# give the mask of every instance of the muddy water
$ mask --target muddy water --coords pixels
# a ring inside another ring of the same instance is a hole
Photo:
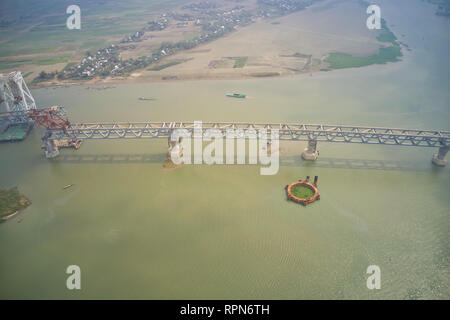
[[[315,163],[305,163],[299,158],[305,143],[281,143],[281,168],[276,176],[261,176],[255,165],[188,166],[172,171],[162,171],[167,142],[163,140],[143,141],[86,141],[78,151],[63,150],[59,159],[47,161],[39,147],[42,131],[36,129],[25,142],[0,145],[0,187],[16,186],[34,202],[26,211],[0,227],[0,298],[7,298],[277,298],[295,299],[308,298],[449,298],[450,170],[432,166],[431,159],[435,149],[319,143],[320,157]],[[400,39],[412,48],[400,63],[287,78],[246,81],[202,81],[120,85],[109,90],[89,90],[84,87],[33,90],[33,94],[41,106],[64,105],[72,121],[157,120],[289,121],[422,128],[449,129],[449,47],[448,20],[436,17],[430,4],[418,3],[411,7],[407,1],[383,1],[383,13]],[[318,175],[321,200],[305,208],[285,200],[284,185],[307,175]],[[82,291],[66,290],[66,266],[78,264],[82,271]],[[373,263],[381,268],[382,290],[371,291],[366,288],[366,268]],[[225,92],[246,92],[248,99],[228,99]],[[152,101],[138,101],[139,96],[156,98]],[[72,183],[73,187],[62,191],[63,186]]]

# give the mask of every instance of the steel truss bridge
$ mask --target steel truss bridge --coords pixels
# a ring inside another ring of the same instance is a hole
[[[178,129],[184,129],[189,135],[199,134],[206,135],[213,129],[225,137],[228,131],[235,134],[237,138],[249,138],[265,130],[269,141],[272,133],[277,134],[279,140],[300,141],[308,141],[307,148],[302,152],[302,157],[307,160],[314,160],[318,158],[317,142],[333,142],[390,145],[417,147],[436,147],[440,149],[433,157],[433,163],[443,166],[447,163],[445,157],[450,148],[450,131],[355,126],[291,123],[264,123],[242,122],[190,122],[180,121],[170,122],[160,121],[138,122],[69,123],[59,106],[46,109],[40,109],[23,112],[12,112],[2,117],[12,123],[17,123],[31,119],[47,129],[43,138],[45,151],[48,158],[52,158],[59,155],[58,147],[78,146],[81,141],[93,139],[110,139],[114,140],[127,139],[150,139],[163,138],[170,139],[172,133]]]
[[[178,129],[183,129],[192,136],[196,133],[201,133],[202,137],[213,129],[224,137],[231,132],[238,138],[250,138],[265,130],[268,140],[272,132],[278,136],[279,140],[302,141],[308,141],[307,148],[303,151],[302,156],[305,160],[316,160],[318,156],[317,142],[333,142],[371,144],[392,145],[422,147],[439,147],[439,152],[433,155],[433,164],[443,166],[447,163],[445,157],[450,147],[450,131],[391,128],[310,124],[282,123],[221,122],[176,122],[153,121],[155,122],[116,122],[94,123],[73,123],[63,129],[55,129],[47,130],[46,136],[48,145],[53,140],[62,140],[68,137],[78,140],[97,139],[148,139],[163,138],[170,139],[171,133]],[[51,158],[53,153],[58,156],[59,152],[50,146],[47,153]]]
[[[409,129],[353,126],[328,125],[314,124],[276,123],[225,122],[201,122],[197,130],[201,129],[203,134],[212,129],[217,129],[224,137],[229,130],[242,133],[253,131],[257,133],[264,129],[270,137],[272,131],[277,130],[280,140],[307,141],[337,142],[371,144],[395,145],[425,147],[439,147],[443,144],[450,145],[450,131]],[[169,138],[171,133],[177,129],[184,129],[191,134],[196,130],[194,122],[156,122],[116,122],[94,123],[73,123],[64,129],[52,129],[48,130],[49,135],[48,139],[55,140],[66,139],[70,137],[83,140],[88,139],[142,139]]]
[[[64,110],[61,106],[54,106],[50,108],[37,109],[36,104],[19,70],[6,75],[0,74],[0,112],[6,112],[0,114],[0,134],[6,132],[11,126],[16,124],[34,122],[47,129],[43,139],[46,158],[53,158],[59,155],[59,147],[71,147],[78,148],[83,140],[96,139],[146,139],[169,138],[169,155],[175,150],[182,151],[179,141],[171,141],[171,135],[178,129],[183,129],[183,135],[187,134],[195,137],[207,135],[214,131],[220,135],[225,136],[231,132],[237,139],[254,139],[258,134],[265,133],[272,138],[272,133],[280,140],[309,141],[301,156],[306,160],[316,160],[318,156],[317,141],[331,142],[391,145],[422,147],[439,147],[439,152],[433,155],[433,164],[444,166],[447,162],[445,157],[450,148],[450,131],[390,128],[317,124],[285,123],[222,122],[166,122],[162,121],[138,122],[69,123]]]
[[[16,71],[10,73],[7,75],[0,74],[0,110],[7,112],[20,111],[26,111],[36,109],[36,104],[34,99],[24,80],[22,75],[20,71]]]

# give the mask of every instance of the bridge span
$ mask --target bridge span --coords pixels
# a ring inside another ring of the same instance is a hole
[[[302,153],[302,157],[306,160],[316,160],[318,156],[317,142],[331,142],[392,145],[415,147],[433,147],[438,148],[438,152],[434,154],[432,159],[433,163],[439,166],[443,166],[447,163],[446,156],[450,148],[450,131],[358,126],[319,124],[291,123],[224,122],[168,121],[128,122],[73,123],[68,121],[62,108],[56,106],[50,108],[19,112],[12,112],[0,118],[11,123],[18,123],[31,120],[47,129],[43,139],[45,153],[48,159],[59,156],[59,147],[73,147],[78,148],[82,141],[93,139],[111,139],[115,140],[128,139],[149,139],[164,138],[169,139],[169,149],[174,147],[178,143],[170,141],[171,134],[178,129],[182,129],[191,135],[195,133],[203,135],[212,129],[224,136],[229,132],[233,132],[237,139],[249,139],[249,132],[257,133],[263,130],[270,136],[274,131],[280,140],[301,141],[307,141],[307,146]]]
[[[45,141],[50,155],[57,153],[57,146],[55,142],[69,138],[81,141],[91,139],[147,139],[164,138],[169,139],[172,132],[177,129],[184,129],[192,135],[195,130],[201,130],[203,136],[208,130],[215,129],[224,136],[229,132],[233,132],[237,138],[245,139],[249,137],[248,132],[259,132],[264,129],[269,136],[275,130],[280,140],[301,141],[308,141],[307,146],[301,156],[306,160],[314,160],[318,158],[317,142],[332,142],[351,143],[393,145],[419,147],[438,147],[439,151],[433,157],[433,163],[440,165],[445,165],[446,161],[445,157],[449,149],[450,143],[450,131],[391,128],[356,126],[328,125],[324,124],[282,123],[223,122],[189,122],[180,121],[176,122],[152,121],[150,122],[116,122],[94,123],[72,123],[64,129],[49,129],[46,134]]]

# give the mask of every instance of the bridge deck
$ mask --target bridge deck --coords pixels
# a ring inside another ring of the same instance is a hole
[[[230,130],[234,130],[239,138],[246,138],[249,134],[263,130],[269,135],[274,131],[278,135],[280,140],[295,140],[299,141],[314,140],[328,142],[338,142],[395,145],[430,147],[437,147],[443,144],[450,145],[450,131],[373,127],[316,124],[280,123],[221,122],[204,122],[200,123],[192,122],[155,122],[115,122],[93,123],[73,123],[65,130],[48,130],[49,138],[53,140],[64,139],[68,136],[79,139],[143,139],[168,138],[174,129],[185,129],[191,134],[196,130],[201,130],[204,134],[207,130],[214,129],[224,135]]]

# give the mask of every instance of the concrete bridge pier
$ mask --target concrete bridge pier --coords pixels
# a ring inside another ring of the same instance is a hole
[[[48,139],[52,136],[52,132],[47,131],[46,132],[42,139],[43,142],[42,149],[44,149],[45,155],[48,159],[57,157],[59,154],[59,149],[57,144],[55,140],[53,139]]]
[[[172,155],[176,155],[180,158],[182,157],[183,153],[183,149],[181,144],[182,138],[180,137],[178,141],[172,141],[170,136],[169,134],[168,141],[168,160],[172,161]]]
[[[267,141],[267,142],[266,146],[263,146],[263,150],[265,149],[268,157],[269,156],[270,156],[272,152],[271,147],[271,143],[272,145],[271,141]]]
[[[450,147],[446,145],[447,144],[441,142],[441,145],[437,153],[434,154],[432,160],[433,164],[437,165],[438,166],[445,166],[447,163],[446,155],[450,149]]]
[[[44,148],[46,158],[48,158],[48,159],[57,157],[59,154],[59,149],[54,140],[45,139],[44,141],[43,150]]]
[[[317,149],[317,140],[313,139],[309,139],[307,147],[304,150],[301,155],[304,160],[316,160],[318,157],[319,153]]]

